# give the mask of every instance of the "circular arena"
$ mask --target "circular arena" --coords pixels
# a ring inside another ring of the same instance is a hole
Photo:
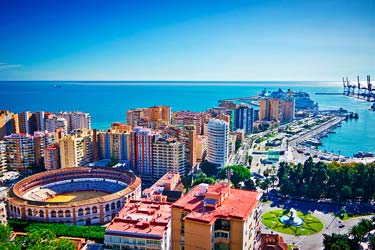
[[[13,218],[70,224],[81,225],[91,225],[108,223],[127,202],[132,199],[139,199],[141,196],[141,180],[132,172],[117,169],[107,168],[99,168],[77,167],[49,171],[33,175],[22,180],[15,184],[9,191],[8,205],[9,217]]]

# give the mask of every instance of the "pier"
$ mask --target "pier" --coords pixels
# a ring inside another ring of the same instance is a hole
[[[367,79],[366,84],[361,84],[360,81],[359,76],[357,76],[357,83],[351,83],[348,79],[348,77],[344,78],[345,77],[342,78],[343,84],[344,89],[343,92],[344,95],[354,97],[360,99],[366,100],[370,102],[375,102],[375,88],[371,82],[370,77],[370,75],[367,75]]]
[[[294,146],[296,146],[301,143],[327,130],[328,130],[334,126],[335,126],[340,123],[344,120],[346,119],[346,117],[340,116],[334,116],[333,118],[326,122],[322,124],[316,126],[312,128],[306,132],[303,132],[298,135],[299,136],[295,138],[291,140],[290,140],[288,144],[293,147]]]

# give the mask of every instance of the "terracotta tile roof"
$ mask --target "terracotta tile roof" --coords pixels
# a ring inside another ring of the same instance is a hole
[[[208,191],[202,194],[200,185],[195,187],[187,194],[173,204],[172,207],[180,208],[190,212],[184,219],[195,220],[207,223],[212,223],[217,218],[227,218],[246,219],[260,201],[261,193],[250,191],[231,188],[222,184],[217,184],[208,186]],[[217,200],[211,198],[215,195],[220,198]],[[206,202],[209,206],[205,205]],[[215,203],[217,207],[214,207]]]
[[[105,234],[108,235],[114,235],[131,237],[155,239],[162,239],[164,233],[170,225],[171,215],[171,204],[165,203],[145,201],[141,201],[131,200],[107,226]]]

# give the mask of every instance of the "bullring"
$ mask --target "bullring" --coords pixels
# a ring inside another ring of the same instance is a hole
[[[141,195],[141,180],[133,172],[109,168],[98,168],[77,167],[54,170],[36,174],[26,178],[17,183],[9,190],[8,209],[10,218],[14,218],[47,222],[54,222],[78,225],[86,225],[103,224],[108,223],[127,202],[132,199],[139,199]]]

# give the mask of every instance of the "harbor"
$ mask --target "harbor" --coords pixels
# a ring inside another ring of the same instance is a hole
[[[372,84],[370,79],[370,75],[367,75],[366,82],[367,83],[361,83],[360,80],[359,76],[357,76],[357,83],[351,83],[348,79],[348,77],[344,78],[345,77],[342,78],[343,88],[343,94],[347,96],[355,97],[356,98],[365,100],[369,102],[375,102],[375,89]]]

